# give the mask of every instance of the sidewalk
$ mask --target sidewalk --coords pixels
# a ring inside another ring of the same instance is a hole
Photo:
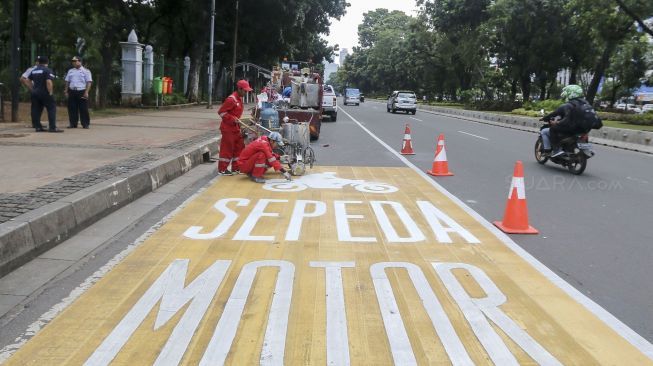
[[[219,137],[218,118],[215,108],[210,110],[203,106],[161,111],[137,111],[132,115],[92,120],[90,129],[66,129],[67,121],[58,120],[58,125],[65,133],[37,133],[27,124],[0,124],[0,150],[2,154],[0,161],[0,202],[0,277],[40,253],[52,247],[116,209],[157,188],[217,154]]]

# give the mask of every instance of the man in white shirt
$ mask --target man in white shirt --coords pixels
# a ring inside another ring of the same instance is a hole
[[[65,88],[64,92],[68,99],[69,124],[68,128],[77,128],[80,118],[83,129],[88,129],[90,125],[90,118],[88,110],[88,99],[92,81],[91,71],[83,67],[80,58],[76,56],[71,59],[73,66],[67,73],[65,77]]]

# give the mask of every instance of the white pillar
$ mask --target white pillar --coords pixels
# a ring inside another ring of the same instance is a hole
[[[148,92],[151,90],[152,86],[153,75],[154,59],[153,47],[150,45],[145,46],[144,59],[145,62],[144,67],[144,78],[143,91]]]
[[[121,93],[122,99],[122,103],[126,105],[136,105],[141,104],[142,88],[142,81],[143,45],[139,43],[135,31],[131,30],[127,42],[120,42],[122,49],[122,89]]]

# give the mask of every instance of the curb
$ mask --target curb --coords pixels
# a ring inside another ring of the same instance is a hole
[[[539,133],[539,127],[541,124],[536,118],[497,114],[485,112],[430,106],[417,105],[418,110],[428,113],[437,114],[469,121],[536,133]],[[604,127],[599,130],[592,130],[589,134],[591,138],[590,143],[644,153],[653,154],[653,132],[609,127]],[[377,102],[385,104],[382,100]]]
[[[208,161],[218,152],[219,138],[213,138],[181,153],[160,159],[130,173],[126,176],[112,179],[81,190],[51,203],[28,212],[0,225],[0,278],[46,251],[71,237],[78,232],[118,209],[148,193],[153,191],[189,171],[194,167]]]

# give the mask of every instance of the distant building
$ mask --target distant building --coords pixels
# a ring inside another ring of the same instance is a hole
[[[348,50],[347,48],[342,48],[340,49],[339,60],[339,64],[342,65],[343,65],[346,58],[349,55]]]
[[[335,63],[325,63],[324,74],[324,80],[325,82],[329,80],[331,74],[337,72],[339,65]]]

